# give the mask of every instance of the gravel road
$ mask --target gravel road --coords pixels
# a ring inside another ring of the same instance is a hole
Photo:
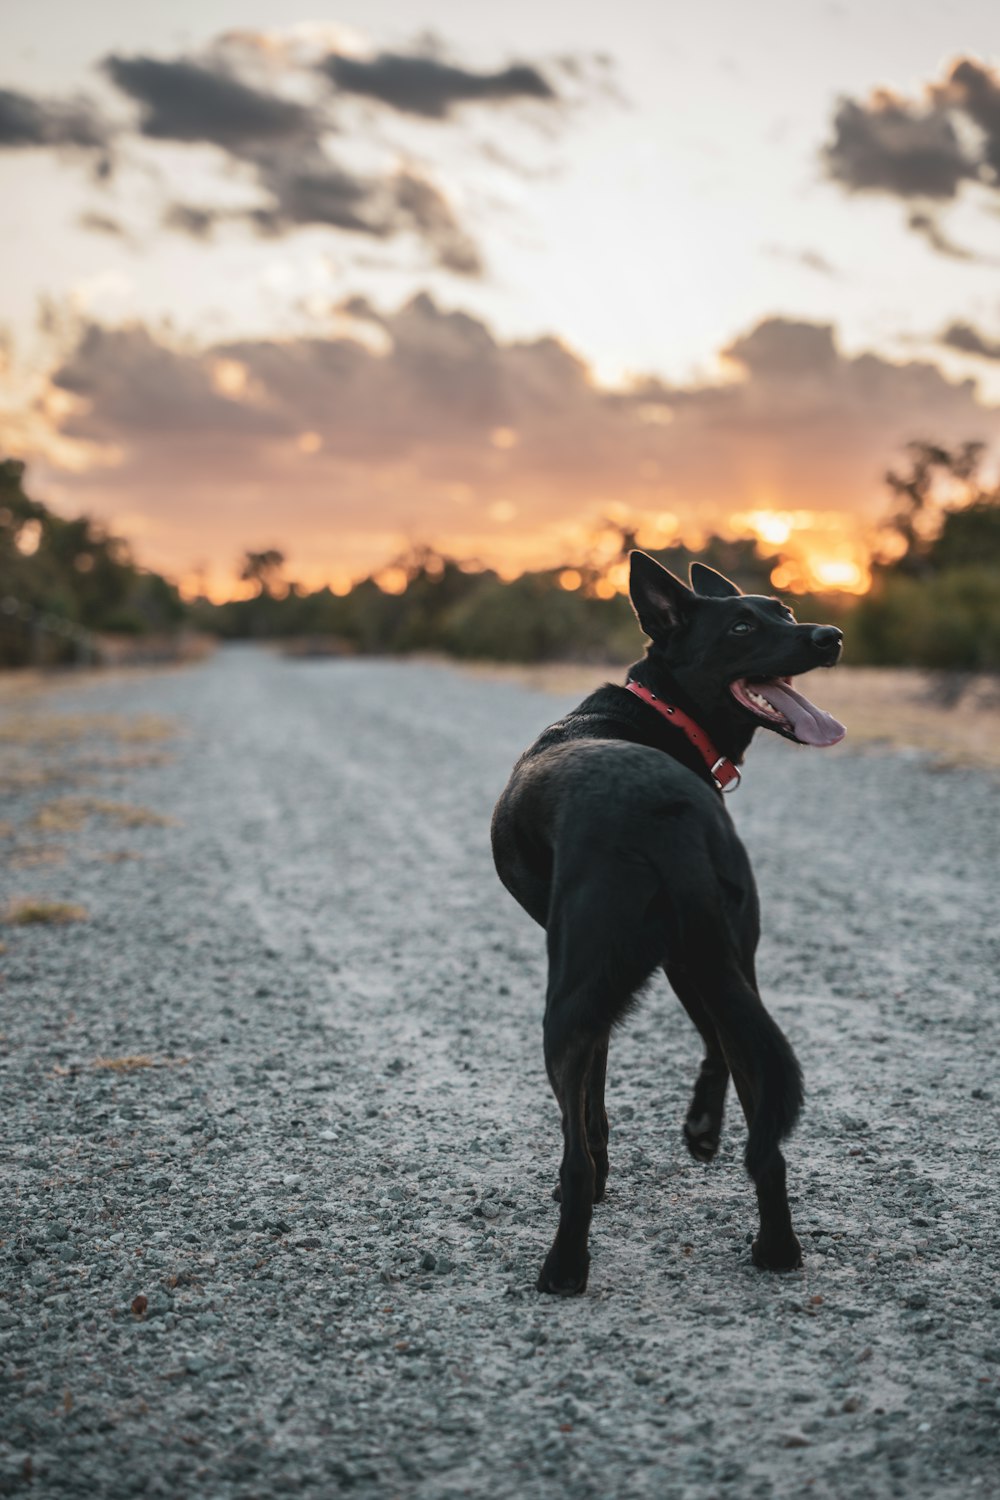
[[[590,1292],[571,1302],[539,1297],[532,1284],[555,1225],[559,1126],[541,1062],[542,937],[496,882],[487,845],[489,812],[516,754],[568,700],[425,663],[289,661],[238,647],[190,669],[68,683],[31,712],[170,717],[181,727],[169,757],[128,755],[92,721],[86,795],[152,809],[175,822],[122,827],[105,810],[55,834],[39,818],[75,750],[53,741],[34,757],[50,784],[5,789],[2,900],[33,896],[82,903],[89,921],[2,929],[3,1134],[0,1493],[47,1495],[443,1497],[864,1497],[996,1494],[1000,1443],[1000,1279],[997,1274],[998,786],[985,773],[934,771],[916,755],[801,750],[761,735],[732,808],[756,867],[764,912],[761,987],[805,1067],[807,1110],[787,1153],[793,1213],[807,1259],[803,1272],[774,1278],[751,1267],[752,1191],[740,1165],[744,1129],[731,1115],[718,1161],[706,1168],[688,1158],[679,1133],[700,1051],[687,1019],[662,982],[612,1045],[609,1079],[612,1178],[593,1225]]]

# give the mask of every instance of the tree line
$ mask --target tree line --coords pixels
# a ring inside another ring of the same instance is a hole
[[[391,593],[370,576],[341,595],[326,587],[310,591],[284,579],[284,555],[276,548],[244,554],[240,571],[253,595],[219,604],[202,599],[186,604],[169,581],[136,565],[126,545],[85,518],[64,520],[24,494],[22,465],[12,459],[0,464],[0,665],[38,659],[39,619],[55,622],[44,660],[78,660],[91,633],[144,633],[192,628],[226,640],[277,640],[300,652],[403,653],[434,651],[462,657],[528,662],[552,660],[624,661],[637,653],[636,626],[625,596],[600,597],[609,559],[565,567],[527,572],[509,581],[491,570],[422,546],[393,562]],[[928,442],[909,445],[906,467],[885,476],[893,506],[886,525],[893,542],[890,559],[874,565],[872,589],[859,600],[842,594],[791,598],[799,618],[837,622],[846,632],[846,659],[856,664],[905,665],[964,671],[1000,672],[1000,485],[983,479],[983,446],[972,442],[951,450]],[[696,554],[751,592],[773,592],[769,577],[779,558],[762,556],[753,540],[710,537]],[[693,554],[677,543],[653,554],[682,577]],[[619,563],[637,540],[627,527],[617,526]]]

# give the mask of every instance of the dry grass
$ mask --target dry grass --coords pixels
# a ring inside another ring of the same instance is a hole
[[[145,807],[93,798],[64,797],[55,799],[39,808],[32,820],[32,826],[41,831],[66,833],[79,831],[91,817],[101,817],[120,827],[133,828],[143,826],[176,827],[176,820]]]
[[[96,1070],[104,1070],[118,1072],[125,1072],[155,1067],[156,1063],[152,1056],[143,1054],[114,1057],[99,1057],[90,1065]]]
[[[80,785],[94,779],[80,774],[76,768],[61,764],[44,765],[6,761],[0,765],[0,795],[11,795],[57,784]]]
[[[63,847],[35,845],[18,848],[9,857],[8,862],[9,868],[30,868],[47,865],[55,865],[64,863],[67,857],[67,852]]]
[[[167,1057],[158,1059],[148,1054],[134,1054],[117,1057],[97,1057],[88,1066],[94,1071],[108,1071],[121,1074],[136,1071],[184,1066],[190,1062],[190,1056]],[[83,1065],[75,1062],[65,1066],[56,1064],[51,1071],[54,1076],[66,1077],[78,1074],[83,1070]]]
[[[43,714],[15,710],[0,719],[0,744],[60,747],[77,744],[88,739],[99,738],[125,744],[158,742],[175,737],[178,731],[174,722],[162,716],[146,714],[133,717],[113,714]]]
[[[31,898],[24,898],[10,902],[0,919],[6,924],[23,926],[43,924],[60,925],[87,920],[89,914],[83,906],[73,903]]]
[[[917,749],[932,754],[941,767],[962,766],[985,769],[1000,769],[1000,693],[991,679],[972,679],[952,706],[942,704],[935,679],[925,672],[907,669],[840,668],[833,672],[813,674],[811,688],[820,704],[841,719],[848,728],[847,748],[867,745]],[[460,668],[476,675],[511,681],[545,692],[584,695],[604,680],[622,681],[622,667],[578,664],[507,665],[478,663]]]

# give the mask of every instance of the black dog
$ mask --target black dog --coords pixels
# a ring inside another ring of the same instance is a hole
[[[606,684],[543,734],[518,762],[493,814],[493,851],[499,876],[512,895],[547,932],[549,971],[544,1021],[544,1052],[549,1079],[561,1109],[564,1140],[559,1228],[538,1279],[538,1290],[567,1295],[585,1291],[589,1267],[588,1236],[593,1204],[603,1197],[608,1171],[608,1126],[604,1097],[609,1034],[660,965],[705,1042],[705,1053],[684,1127],[688,1148],[699,1161],[710,1161],[718,1148],[728,1078],[731,1074],[750,1129],[744,1162],[757,1190],[761,1227],[751,1253],[758,1268],[787,1271],[801,1265],[801,1249],[791,1225],[780,1142],[792,1129],[803,1101],[800,1069],[788,1041],[763,1006],[754,976],[759,917],[753,873],[719,793],[739,779],[738,763],[761,724],[801,744],[830,745],[843,738],[843,727],[790,686],[790,677],[838,661],[842,632],[831,626],[800,624],[778,599],[748,595],[710,568],[693,563],[690,589],[642,551],[631,553],[630,596],[640,624],[651,640],[645,658],[630,669],[628,686]]]

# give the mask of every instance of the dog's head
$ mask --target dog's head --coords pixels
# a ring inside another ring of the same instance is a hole
[[[642,628],[652,641],[647,653],[648,683],[656,692],[658,675],[666,697],[673,682],[720,740],[747,744],[755,728],[763,726],[799,743],[815,746],[833,745],[844,737],[845,727],[792,686],[792,679],[820,666],[832,667],[841,655],[842,634],[835,626],[798,623],[790,610],[778,598],[743,594],[737,586],[711,568],[695,561],[690,568],[691,588],[642,551],[631,552],[630,597]]]

